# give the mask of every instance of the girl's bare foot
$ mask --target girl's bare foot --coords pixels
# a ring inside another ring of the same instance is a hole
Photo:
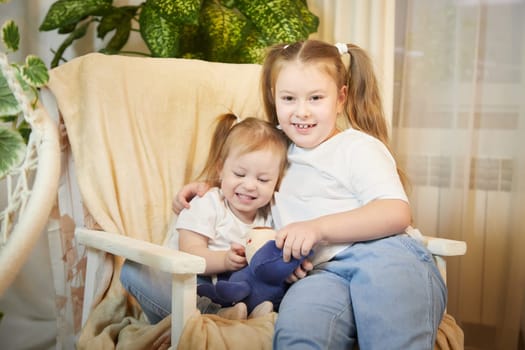
[[[268,301],[264,301],[255,307],[249,315],[248,318],[254,318],[266,315],[272,312],[273,312],[273,306],[272,302]]]
[[[234,305],[235,306],[222,308],[217,312],[218,317],[219,316],[227,319],[234,320],[242,320],[247,319],[247,305],[241,302]]]

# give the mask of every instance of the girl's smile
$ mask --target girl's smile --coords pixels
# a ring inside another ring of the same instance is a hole
[[[240,154],[233,152],[226,158],[224,165],[220,172],[221,178],[221,188],[232,212],[242,221],[246,223],[251,223],[254,219],[258,209],[270,202],[277,182],[279,177],[279,155],[275,154],[271,149],[263,149],[261,150]]]
[[[299,129],[308,129],[316,126],[316,124],[304,124],[296,123],[292,123],[292,127],[293,126]]]

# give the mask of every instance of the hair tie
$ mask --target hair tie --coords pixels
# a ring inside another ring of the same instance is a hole
[[[342,55],[348,53],[348,48],[347,44],[341,43],[336,43],[334,46],[337,48],[341,56]]]

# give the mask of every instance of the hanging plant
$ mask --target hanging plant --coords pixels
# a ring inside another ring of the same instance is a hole
[[[136,6],[114,6],[112,0],[58,0],[51,5],[39,29],[43,31],[57,30],[61,34],[67,35],[55,53],[50,67],[55,67],[62,61],[65,50],[74,42],[84,37],[91,25],[95,25],[98,39],[106,39],[104,47],[100,51],[108,54],[131,53],[122,50],[133,32],[139,33],[149,52],[133,52],[137,54],[156,57],[172,57],[195,58],[212,61],[239,63],[261,63],[265,48],[274,43],[289,42],[306,39],[312,33],[317,31],[319,19],[309,11],[306,0],[148,0]]]
[[[19,164],[23,160],[25,153],[25,148],[31,129],[24,117],[22,109],[15,97],[11,89],[3,69],[0,69],[0,179],[4,177],[11,169]],[[44,63],[40,58],[33,55],[27,56],[24,64],[13,63],[9,64],[7,58],[7,53],[14,52],[18,50],[20,38],[18,26],[12,20],[8,20],[3,25],[1,29],[1,35],[5,52],[0,53],[0,62],[4,67],[8,65],[14,69],[15,77],[19,82],[24,92],[29,95],[32,103],[36,103],[38,96],[38,88],[47,83],[49,77],[47,68]]]

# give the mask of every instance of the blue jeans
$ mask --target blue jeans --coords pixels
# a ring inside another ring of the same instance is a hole
[[[273,343],[274,349],[351,349],[358,342],[360,350],[378,349],[433,350],[438,327],[443,315],[447,299],[447,291],[444,283],[430,253],[413,239],[405,235],[397,235],[378,240],[357,243],[341,252],[330,261],[319,265],[305,278],[293,284],[286,294],[280,306]]]
[[[126,259],[121,271],[120,280],[125,289],[136,299],[151,324],[155,324],[159,322],[167,316],[171,314],[171,289],[172,275],[168,273],[156,270],[144,265]],[[197,307],[202,314],[212,314],[217,313],[221,306],[212,302],[209,298],[197,296]],[[210,283],[208,277],[198,277],[197,283]]]

